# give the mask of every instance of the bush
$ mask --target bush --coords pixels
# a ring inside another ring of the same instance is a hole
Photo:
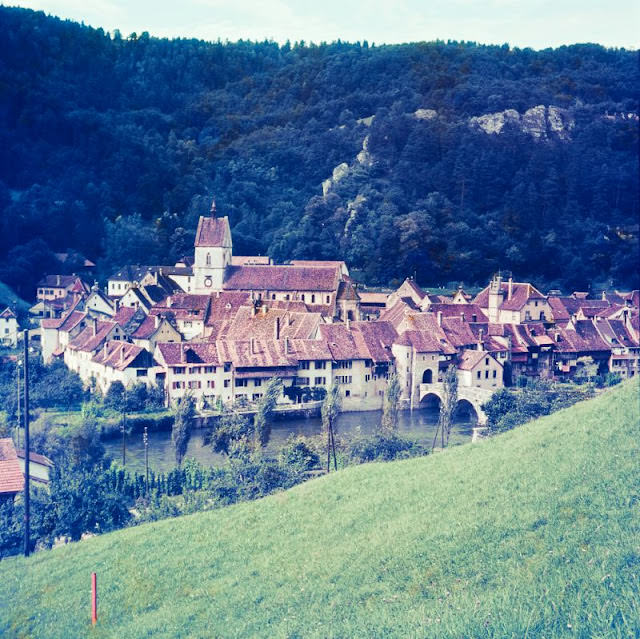
[[[298,437],[290,436],[279,454],[279,463],[284,466],[303,471],[308,471],[320,467],[320,460],[319,456],[302,438]]]
[[[610,387],[621,383],[622,379],[620,373],[610,372],[605,375],[604,382],[604,386]]]
[[[427,454],[427,450],[419,444],[411,440],[403,438],[394,434],[376,434],[370,437],[360,437],[350,442],[347,446],[347,456],[350,461],[357,463],[364,463],[374,461],[390,461],[396,459],[401,459],[423,455]]]

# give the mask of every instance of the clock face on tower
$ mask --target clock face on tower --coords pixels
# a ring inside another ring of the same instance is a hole
[[[211,287],[212,285],[212,281],[211,277],[206,277],[204,281],[205,288],[206,287]]]

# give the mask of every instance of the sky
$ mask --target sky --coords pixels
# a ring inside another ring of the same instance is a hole
[[[567,44],[590,42],[610,47],[638,48],[640,28],[640,0],[184,0],[170,2],[165,0],[4,0],[6,5],[27,7],[110,31],[118,28],[123,36],[144,31],[159,37],[192,37],[208,40],[270,39],[282,43],[286,41],[327,42],[339,39],[351,42],[366,40],[378,44],[452,39],[539,49]]]

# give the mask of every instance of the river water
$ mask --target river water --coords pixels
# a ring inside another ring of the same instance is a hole
[[[412,411],[400,411],[398,429],[399,435],[431,446],[438,418],[438,409],[420,409]],[[322,425],[320,417],[287,419],[273,422],[271,436],[266,452],[275,456],[290,435],[314,436],[321,433]],[[149,465],[155,472],[165,472],[171,470],[175,465],[174,451],[171,442],[171,432],[161,432],[149,433]],[[372,434],[379,426],[382,415],[381,411],[345,412],[339,416],[337,427],[338,434]],[[225,463],[225,457],[215,453],[203,441],[204,430],[194,430],[192,434],[188,446],[186,457],[195,459],[204,466],[218,466]],[[135,433],[126,438],[125,464],[128,471],[144,472],[144,447],[142,433]],[[455,417],[449,445],[471,442],[473,424],[468,415],[460,415]],[[122,459],[122,440],[117,438],[104,442],[107,454],[120,462]]]

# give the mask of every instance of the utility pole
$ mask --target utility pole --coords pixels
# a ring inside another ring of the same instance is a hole
[[[21,416],[21,387],[20,383],[21,373],[21,361],[18,357],[16,366],[17,378],[17,447],[20,448],[20,438]]]
[[[148,491],[149,485],[149,474],[148,451],[148,433],[147,426],[145,426],[144,429],[143,439],[145,451],[145,473],[146,477],[145,490],[145,494],[148,495],[149,489]]]
[[[24,358],[24,417],[25,439],[25,485],[24,503],[25,507],[24,522],[24,553],[25,557],[29,555],[30,537],[30,451],[29,424],[29,407],[28,346],[29,336],[28,331],[26,328],[23,332]]]

